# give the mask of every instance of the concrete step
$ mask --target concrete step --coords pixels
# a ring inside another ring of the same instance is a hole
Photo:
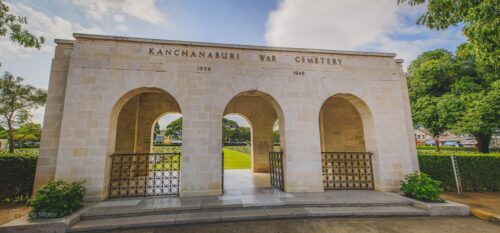
[[[101,231],[139,227],[146,227],[168,225],[173,225],[195,223],[220,222],[255,220],[296,218],[319,217],[362,217],[385,216],[428,216],[429,212],[409,206],[378,206],[350,207],[330,207],[326,206],[322,207],[318,206],[314,207],[308,206],[302,207],[273,207],[247,208],[201,211],[194,210],[180,213],[162,213],[140,216],[108,217],[101,219],[83,219],[68,229],[68,232],[78,232]]]
[[[138,206],[134,207],[126,206],[125,207],[113,206],[113,208],[105,207],[93,207],[83,213],[80,217],[81,220],[88,220],[108,218],[128,217],[154,215],[164,215],[177,213],[202,212],[228,211],[245,209],[246,210],[262,209],[264,208],[269,209],[278,208],[282,209],[291,208],[299,208],[308,207],[312,208],[317,207],[334,207],[338,208],[345,207],[387,207],[408,206],[412,206],[412,202],[406,200],[390,201],[353,202],[348,201],[335,203],[329,202],[323,202],[315,200],[309,201],[297,201],[279,202],[273,201],[267,202],[260,200],[258,201],[260,202],[247,205],[236,202],[229,201],[205,203],[198,203],[194,205],[184,204],[177,206],[173,206],[169,203],[165,205]]]

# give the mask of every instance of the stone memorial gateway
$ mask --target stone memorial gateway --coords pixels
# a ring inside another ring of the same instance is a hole
[[[398,190],[400,182],[404,175],[419,169],[416,154],[406,81],[401,60],[395,58],[395,54],[254,46],[189,42],[80,34],[74,34],[75,40],[58,40],[52,65],[39,159],[36,172],[35,189],[50,180],[86,180],[87,201],[98,201],[113,197],[173,194],[183,196],[223,195],[222,144],[222,117],[231,113],[240,114],[248,119],[252,128],[252,168],[254,172],[270,172],[272,185],[286,192],[322,192],[326,189],[372,189],[384,191]],[[166,113],[181,113],[183,117],[182,154],[151,154],[153,124]],[[273,151],[272,131],[275,120],[279,121],[280,151]]]

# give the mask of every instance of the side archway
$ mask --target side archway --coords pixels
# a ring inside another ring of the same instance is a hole
[[[321,108],[319,116],[319,123],[322,157],[323,181],[325,189],[373,189],[377,181],[373,179],[378,175],[377,152],[377,144],[374,131],[375,131],[373,115],[365,102],[358,97],[351,94],[336,94],[325,100]]]
[[[169,155],[150,155],[152,151],[152,129],[157,120],[163,115],[169,113],[182,113],[181,109],[175,98],[164,90],[157,88],[139,88],[128,92],[118,100],[112,110],[110,121],[108,148],[109,159],[106,160],[107,177],[104,178],[109,188],[108,197],[126,197],[173,194],[178,194],[180,183],[178,178],[174,183],[170,182],[168,187],[158,185],[150,182],[150,177],[155,177],[160,173],[168,173],[172,176],[179,177],[180,171],[180,155],[173,156]],[[167,167],[165,162],[157,162],[161,160],[164,161],[175,161],[176,170],[173,170],[171,164]]]

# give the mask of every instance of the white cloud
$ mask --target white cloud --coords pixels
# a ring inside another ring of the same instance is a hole
[[[104,33],[103,29],[97,26],[85,27],[77,23],[71,22],[59,16],[49,16],[26,5],[22,4],[8,4],[12,13],[19,15],[26,16],[28,20],[28,24],[24,26],[32,33],[36,35],[42,35],[46,38],[46,42],[42,47],[42,51],[48,52],[52,52],[54,47],[53,39],[73,39],[72,35],[74,32],[87,33]],[[0,38],[0,57],[6,56],[19,56],[23,57],[30,56],[38,51],[35,49],[27,49],[13,43],[7,38]]]
[[[78,6],[82,7],[89,18],[99,21],[109,18],[113,18],[116,22],[124,22],[124,14],[156,25],[168,25],[164,15],[160,12],[155,4],[157,0],[75,0],[74,3]]]
[[[30,112],[31,116],[32,114],[31,120],[32,122],[42,124],[43,126],[43,118],[45,110],[45,108],[44,106],[36,109],[32,109]]]
[[[397,5],[397,0],[379,0],[375,1],[359,0],[318,0],[313,2],[305,0],[281,0],[277,9],[270,14],[267,22],[265,38],[269,46],[299,47],[344,50],[366,50],[388,52],[396,52],[399,58],[405,59],[405,67],[414,58],[424,51],[437,46],[449,45],[450,41],[464,40],[460,32],[441,31],[437,32],[415,24],[415,19],[425,11],[425,6],[412,7],[404,5]],[[428,34],[432,36],[424,36]]]
[[[128,30],[128,27],[126,25],[120,24],[122,25],[117,25],[115,28],[116,30],[120,32],[124,32]]]

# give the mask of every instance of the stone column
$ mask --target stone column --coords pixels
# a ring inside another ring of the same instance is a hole
[[[183,147],[181,167],[181,183],[180,196],[191,196],[222,195],[222,153],[221,149],[222,143],[222,117],[221,112],[217,107],[212,105],[214,101],[208,98],[202,103],[197,104],[194,100],[192,104],[183,106],[183,134],[182,143]]]
[[[58,45],[56,47],[55,54],[52,63],[49,86],[47,96],[47,102],[45,108],[44,120],[43,125],[40,149],[37,164],[34,185],[34,191],[42,185],[54,179],[55,175],[57,160],[61,127],[61,122],[63,114],[65,93],[66,93],[66,86],[70,56],[73,48],[73,44],[62,41],[57,41]]]
[[[318,116],[320,106],[310,104],[310,100],[306,98],[292,100],[295,105],[291,105],[283,111],[286,117],[284,121],[284,130],[286,141],[286,147],[284,153],[284,166],[285,192],[323,192],[323,186],[321,162],[321,149],[320,130]]]
[[[269,116],[269,114],[265,114],[261,117],[255,117],[250,120],[252,124],[252,168],[253,172],[269,172],[269,152],[273,151],[273,139],[272,135],[273,131],[273,126],[275,119],[273,116]]]

